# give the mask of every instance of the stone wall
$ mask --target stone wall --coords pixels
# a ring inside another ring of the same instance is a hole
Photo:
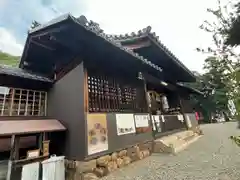
[[[126,149],[99,157],[98,158],[87,161],[78,161],[66,160],[66,180],[93,180],[98,179],[109,174],[110,173],[118,169],[126,166],[129,165],[129,164],[147,157],[151,155],[153,146],[153,141],[148,141],[150,142],[140,143]]]

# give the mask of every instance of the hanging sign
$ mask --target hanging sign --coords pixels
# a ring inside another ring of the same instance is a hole
[[[134,115],[132,114],[116,114],[116,119],[117,131],[117,135],[131,134],[136,132],[135,124],[134,119]]]
[[[106,114],[88,114],[87,117],[87,124],[88,142],[88,155],[94,154],[108,150],[108,140],[107,125],[107,121]]]

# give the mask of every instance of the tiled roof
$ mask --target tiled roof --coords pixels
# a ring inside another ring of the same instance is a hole
[[[154,64],[150,61],[149,61],[142,56],[141,56],[137,53],[136,53],[129,49],[121,45],[121,43],[116,41],[115,39],[111,37],[104,33],[104,32],[101,28],[100,30],[99,24],[96,23],[90,20],[90,21],[87,20],[85,16],[80,16],[80,17],[76,19],[74,17],[74,21],[75,20],[82,25],[87,29],[91,31],[97,35],[101,37],[109,42],[113,45],[130,54],[138,59],[154,68],[159,71],[162,71],[162,68]]]
[[[157,36],[155,32],[151,32],[152,29],[151,26],[149,26],[141,30],[139,30],[136,34],[135,32],[129,33],[122,35],[124,34],[116,35],[108,35],[108,37],[113,39],[117,42],[125,42],[134,40],[145,37],[148,37],[156,44],[167,54],[177,63],[193,75],[190,71],[175,55],[163,44],[159,38],[159,36]]]
[[[130,54],[140,60],[144,63],[159,71],[162,71],[162,68],[154,64],[150,61],[141,56],[137,53],[136,53],[129,49],[121,45],[121,43],[116,41],[115,38],[112,37],[107,34],[106,35],[102,29],[100,29],[99,24],[96,23],[90,20],[90,21],[87,20],[85,16],[81,16],[78,18],[76,18],[69,14],[65,14],[67,15],[60,16],[59,18],[54,19],[47,23],[48,24],[38,26],[33,29],[29,31],[29,34],[33,33],[47,27],[47,26],[51,26],[60,22],[67,20],[72,20],[76,23],[80,25],[89,31],[90,31],[98,36],[102,37],[104,39],[113,45],[119,48],[129,54]]]
[[[52,80],[46,77],[34,74],[34,73],[27,72],[26,70],[19,68],[9,66],[1,65],[0,66],[0,74],[4,74],[12,76],[20,77],[23,78],[35,80],[46,82],[53,82]]]

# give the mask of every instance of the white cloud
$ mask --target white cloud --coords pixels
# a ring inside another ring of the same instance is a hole
[[[198,28],[204,20],[211,19],[206,10],[207,8],[216,7],[216,0],[204,0],[200,1],[186,0],[182,1],[176,0],[170,0],[166,1],[160,0],[150,0],[146,1],[132,0],[114,0],[88,0],[88,6],[87,18],[91,19],[99,23],[106,33],[112,33],[114,34],[135,32],[149,25],[152,26],[152,31],[156,32],[162,42],[190,69],[202,72],[204,60],[207,56],[196,52],[196,47],[205,47],[211,44],[211,36],[210,36]]]
[[[56,1],[54,0],[49,4],[47,6],[42,4],[41,1],[32,1],[24,0],[23,2],[19,3],[8,1],[14,4],[9,4],[9,8],[18,5],[19,9],[19,16],[13,17],[10,22],[8,18],[6,21],[18,27],[25,22],[24,27],[28,24],[32,18],[41,22],[45,22],[58,15],[69,11],[76,16],[83,14],[85,14],[87,18],[97,22],[106,33],[120,34],[121,33],[129,33],[144,28],[150,24],[152,27],[152,31],[156,32],[162,42],[191,70],[202,72],[203,63],[206,56],[199,53],[194,50],[198,47],[205,47],[212,43],[211,40],[211,36],[201,31],[198,27],[205,19],[212,19],[207,14],[206,9],[210,7],[216,7],[216,0],[204,0],[200,1],[186,0],[182,1],[176,0],[150,0],[146,1],[132,0],[74,0],[70,2],[63,0]],[[22,47],[9,32],[2,28],[0,31],[0,49],[17,54],[21,54]],[[6,5],[6,0],[0,0],[0,5],[5,2],[5,7]],[[10,12],[14,12],[16,8],[11,8]]]
[[[4,52],[9,53],[13,55],[20,56],[22,54],[23,46],[17,42],[13,35],[8,31],[4,28],[0,27],[0,50]]]

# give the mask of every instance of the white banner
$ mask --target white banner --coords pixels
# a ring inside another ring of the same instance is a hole
[[[153,129],[154,131],[157,130],[159,132],[161,132],[161,128],[160,117],[159,115],[153,115],[152,118]]]
[[[117,130],[117,134],[120,135],[136,133],[136,131],[134,119],[134,115],[132,114],[116,114],[116,120]]]

